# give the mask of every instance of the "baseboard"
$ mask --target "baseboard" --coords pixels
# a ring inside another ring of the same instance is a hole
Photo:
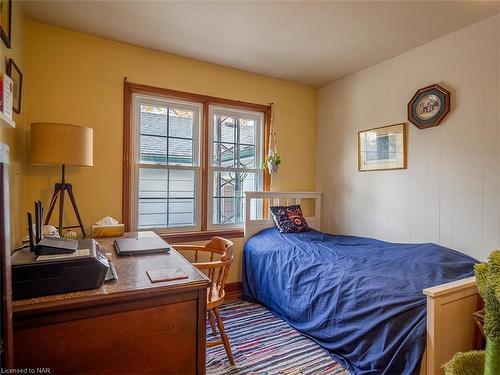
[[[241,298],[242,294],[242,283],[241,281],[239,282],[234,282],[225,284],[224,289],[226,293],[225,301],[232,300],[236,300]]]

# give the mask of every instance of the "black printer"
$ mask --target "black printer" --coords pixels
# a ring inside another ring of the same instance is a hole
[[[97,242],[91,239],[78,240],[77,250],[72,253],[47,255],[37,255],[28,248],[13,254],[11,259],[12,269],[12,291],[14,300],[29,298],[96,288],[100,287],[104,282],[109,266],[107,258],[100,250]]]
[[[49,295],[98,288],[103,284],[109,267],[108,259],[101,251],[98,243],[92,239],[74,240],[67,240],[60,238],[42,238],[41,233],[42,210],[41,204],[38,200],[35,205],[36,215],[36,236],[33,235],[31,214],[28,213],[29,248],[21,248],[13,253],[11,257],[12,273],[12,292],[14,300],[37,297]]]

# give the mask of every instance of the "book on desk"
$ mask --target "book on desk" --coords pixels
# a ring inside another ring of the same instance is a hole
[[[188,275],[180,268],[166,268],[162,269],[158,269],[148,270],[147,274],[151,282],[153,283],[178,280],[187,279]]]

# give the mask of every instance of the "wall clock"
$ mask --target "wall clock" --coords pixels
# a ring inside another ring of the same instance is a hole
[[[450,92],[437,84],[435,84],[418,90],[408,104],[408,120],[416,126],[421,129],[437,126],[446,116],[450,110]]]

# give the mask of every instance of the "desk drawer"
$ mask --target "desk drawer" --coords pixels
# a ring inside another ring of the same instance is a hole
[[[198,300],[189,300],[180,302],[116,313],[26,328],[18,328],[15,333],[14,348],[14,359],[15,367],[50,367],[53,374],[74,373],[97,373],[124,374],[128,373],[185,374],[197,374],[198,358],[198,318],[204,322],[205,317],[198,317]]]

